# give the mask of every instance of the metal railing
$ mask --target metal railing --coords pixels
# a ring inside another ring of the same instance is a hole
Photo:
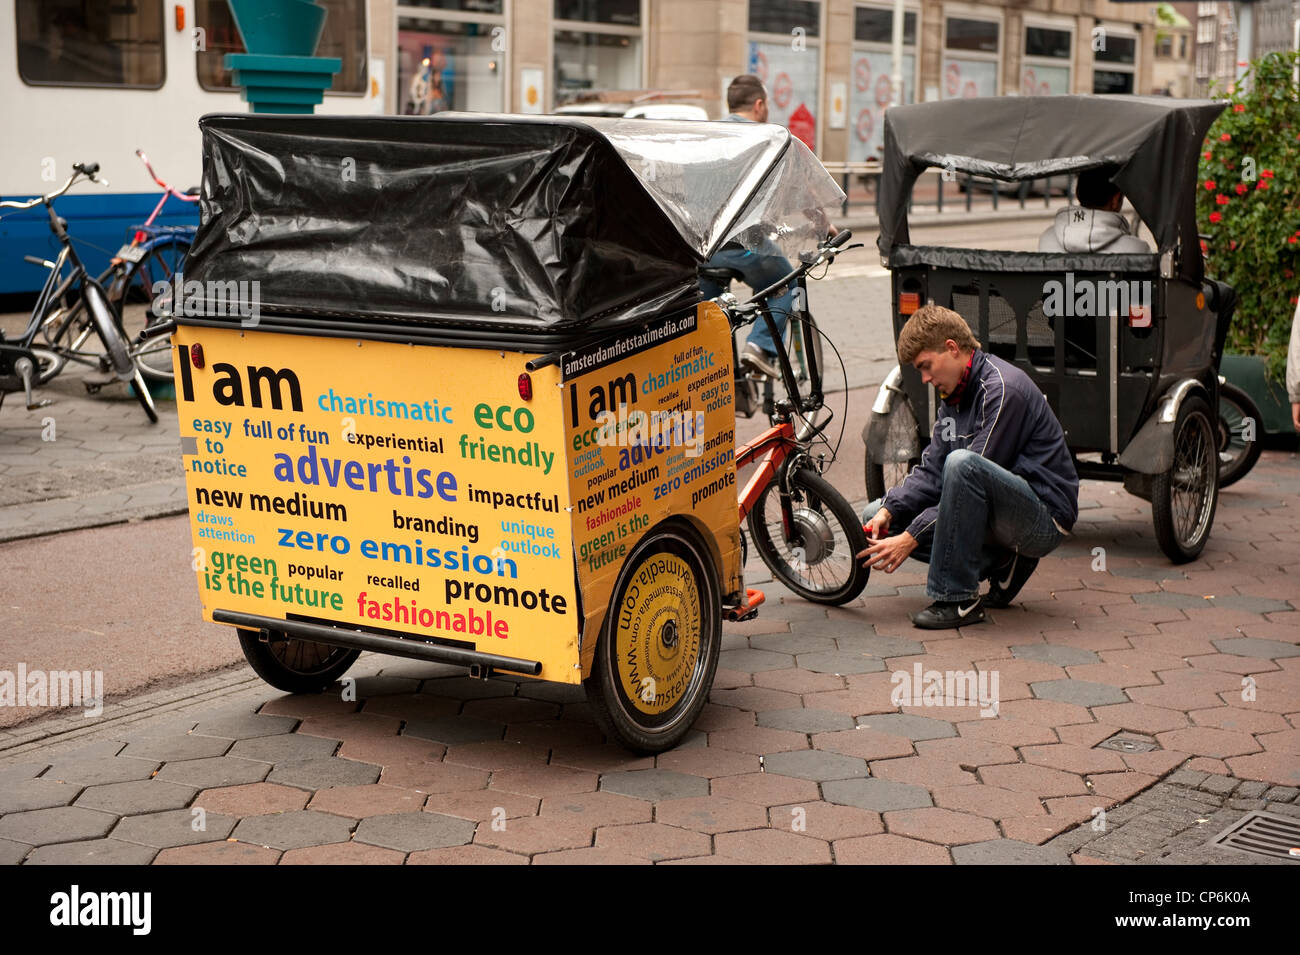
[[[946,204],[950,207],[962,205],[961,195],[963,191],[965,212],[973,211],[976,192],[989,191],[993,211],[999,210],[1001,201],[1012,201],[1022,209],[1041,192],[1044,208],[1050,208],[1054,193],[1068,201],[1073,194],[1076,176],[1072,174],[1017,183],[1007,183],[963,173],[953,173],[939,168],[929,168],[918,178],[908,205],[909,214],[914,208],[933,207],[936,212],[943,213]],[[855,200],[851,198],[854,177],[860,180],[875,211],[879,213],[879,182],[884,166],[877,160],[852,162],[823,162],[827,172],[839,179],[845,198],[840,211],[846,216]],[[953,190],[955,197],[945,201],[945,185]]]

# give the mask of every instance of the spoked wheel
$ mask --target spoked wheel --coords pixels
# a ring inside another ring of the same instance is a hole
[[[242,650],[250,666],[268,684],[278,689],[293,693],[311,693],[323,691],[341,677],[358,657],[361,651],[286,637],[283,633],[273,634],[270,641],[263,643],[256,631],[240,629],[238,634]]]
[[[1174,428],[1174,453],[1172,465],[1168,471],[1154,476],[1152,491],[1153,518],[1157,539],[1163,552],[1175,563],[1184,563],[1195,559],[1200,554],[1209,536],[1217,503],[1219,484],[1218,434],[1207,404],[1201,397],[1189,397],[1182,402]]]
[[[778,481],[772,481],[763,490],[748,517],[748,526],[758,553],[779,580],[803,598],[817,603],[840,605],[857,597],[867,585],[870,570],[862,566],[855,556],[868,545],[860,522],[847,501],[814,469],[801,468],[789,472],[789,512],[785,514]]]
[[[171,284],[176,273],[182,270],[190,245],[189,239],[179,236],[168,236],[160,239],[128,274],[124,281],[122,296],[122,307],[140,302],[149,303],[146,319],[146,328],[162,320],[152,307],[155,286],[161,282]],[[168,335],[150,339],[141,345],[132,347],[132,356],[145,376],[153,380],[168,381],[173,379],[172,349]]]
[[[1249,395],[1241,389],[1229,383],[1220,385],[1218,429],[1219,488],[1227,487],[1246,475],[1259,459],[1261,448],[1258,431],[1261,426],[1261,413]]]
[[[710,553],[698,534],[686,524],[670,520],[651,530],[626,559],[613,591],[598,644],[593,671],[584,684],[595,716],[606,735],[637,753],[658,753],[674,746],[687,732],[707,699],[716,669],[721,640],[721,599],[717,573]]]
[[[882,460],[874,460],[869,450],[866,455],[864,475],[868,499],[872,501],[883,498],[888,491],[902,483],[906,476],[921,460],[915,450],[918,446],[917,424],[909,403],[896,396],[896,400],[889,413],[888,426]]]

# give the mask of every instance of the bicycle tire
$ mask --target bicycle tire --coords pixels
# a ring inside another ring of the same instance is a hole
[[[1236,482],[1246,475],[1258,461],[1262,449],[1259,432],[1262,425],[1262,414],[1247,392],[1225,381],[1220,387],[1218,424],[1220,442],[1218,451],[1220,463],[1219,484],[1220,490]]]
[[[129,264],[121,286],[120,308],[124,318],[126,305],[144,301],[149,303],[145,325],[146,329],[162,320],[152,307],[154,285],[162,281],[171,282],[174,275],[181,270],[191,245],[191,240],[183,236],[172,234],[158,238],[151,246],[139,263]],[[170,338],[162,335],[131,348],[132,358],[145,376],[156,381],[171,381],[174,376]]]
[[[779,505],[779,488],[775,479],[763,489],[746,519],[758,554],[780,582],[806,600],[829,605],[841,605],[859,596],[868,583],[870,571],[855,556],[869,545],[858,517],[843,496],[811,467],[791,471],[788,478],[796,525],[794,536],[785,540]],[[815,587],[804,571],[820,567],[822,584]],[[768,501],[776,501],[775,521],[766,516]],[[829,579],[823,574],[833,566],[839,571]],[[773,537],[773,529],[782,539],[781,544]]]
[[[153,398],[142,373],[141,369],[138,365],[134,368],[132,381],[129,386],[144,410],[151,423],[155,423],[159,420]]]

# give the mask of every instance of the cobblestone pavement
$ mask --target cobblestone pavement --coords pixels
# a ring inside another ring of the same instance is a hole
[[[364,654],[353,669],[356,685],[315,696],[280,695],[241,668],[109,702],[98,720],[58,714],[0,732],[0,862],[19,863],[713,863],[1240,863],[1269,861],[1206,845],[1251,808],[1300,818],[1300,593],[1294,569],[1300,560],[1300,462],[1295,454],[1267,450],[1251,475],[1222,494],[1211,540],[1199,560],[1175,568],[1156,547],[1148,505],[1110,484],[1083,482],[1080,520],[1071,539],[1043,562],[1014,607],[990,612],[992,622],[948,632],[914,631],[906,614],[924,605],[924,566],[874,576],[861,600],[830,610],[794,598],[751,556],[746,579],[769,596],[758,620],[727,626],[711,699],[685,742],[669,753],[642,758],[607,743],[593,723],[582,689],[515,679],[470,680],[457,669]],[[133,403],[68,400],[103,407],[56,413],[59,438],[40,447],[40,428],[6,405],[0,461],[0,531],[38,534],[42,519],[74,527],[78,513],[42,512],[38,476],[66,468],[61,487],[76,486],[75,469],[122,468],[97,485],[127,498],[99,511],[99,523],[154,500],[129,484],[179,485],[174,421],[150,429]],[[860,301],[884,280],[866,273],[815,287],[813,305],[866,383],[884,374],[861,369],[889,344]],[[898,698],[893,692],[920,667],[921,677],[971,674],[998,702]],[[830,477],[861,504],[860,397],[855,394],[843,458]]]
[[[1297,508],[1284,504],[1300,487],[1295,457],[1268,451],[1254,473],[1223,496],[1213,536],[1201,560],[1174,568],[1156,551],[1147,506],[1105,484],[1085,483],[1084,516],[1073,539],[1044,561],[1017,604],[988,623],[950,632],[916,632],[904,616],[924,603],[922,567],[875,578],[856,604],[830,610],[801,601],[770,580],[759,584],[770,598],[758,620],[727,627],[711,700],[684,744],[658,757],[637,757],[603,740],[579,688],[512,679],[472,680],[450,668],[365,654],[356,667],[356,698],[278,695],[241,670],[108,707],[98,723],[73,716],[20,728],[0,745],[0,858],[11,862],[298,863],[691,863],[1266,862],[1205,843],[1253,807],[1300,818],[1300,604],[1292,569],[1299,554]],[[996,716],[981,716],[981,707],[891,699],[896,674],[910,675],[917,664],[926,671],[972,671],[998,680]]]

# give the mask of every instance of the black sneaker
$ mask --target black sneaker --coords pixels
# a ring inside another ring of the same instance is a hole
[[[752,342],[747,342],[742,351],[740,358],[741,364],[754,368],[766,376],[776,379],[781,377],[781,372],[777,364],[778,359],[774,353],[768,352]]]
[[[936,601],[923,610],[911,616],[913,625],[922,629],[938,630],[966,626],[982,622],[986,619],[981,599],[977,597],[970,601],[960,602]]]
[[[1009,561],[995,570],[989,582],[989,590],[982,600],[984,605],[995,609],[1008,607],[1030,577],[1038,565],[1038,559],[1025,557],[1017,553],[1012,555]]]

